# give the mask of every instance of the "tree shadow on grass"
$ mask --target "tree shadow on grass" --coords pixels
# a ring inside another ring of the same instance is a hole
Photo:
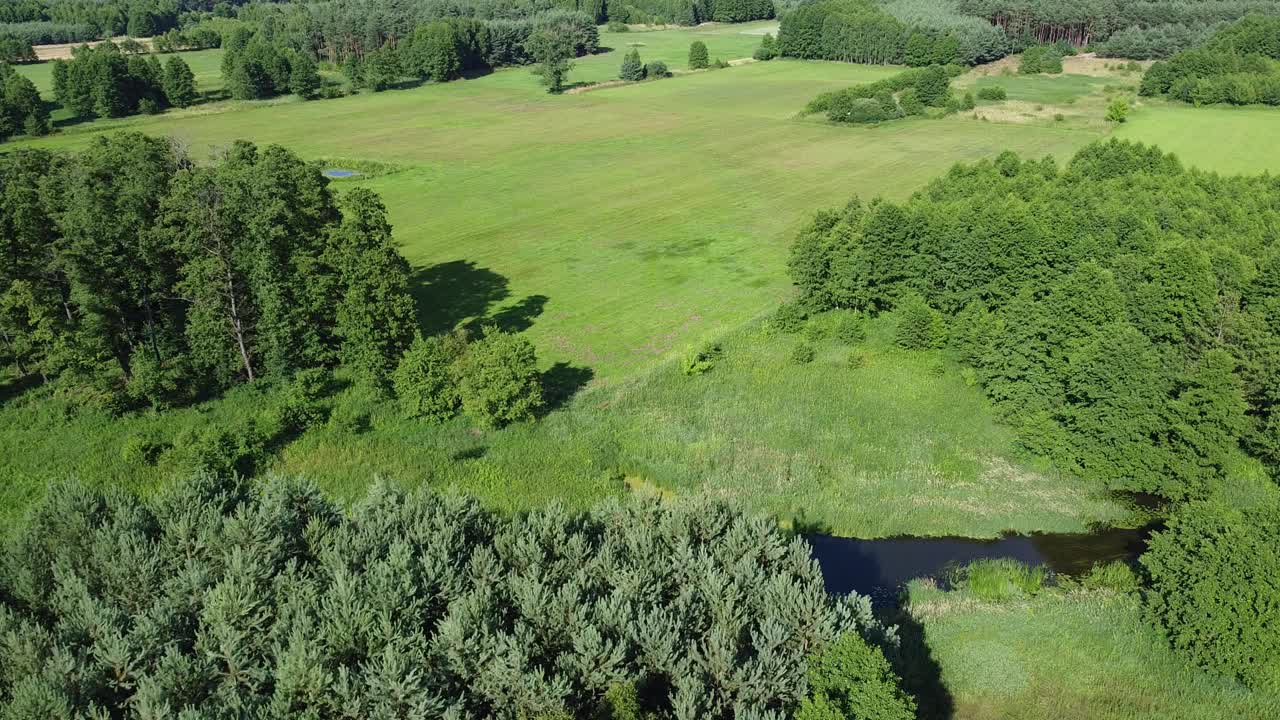
[[[907,610],[898,610],[892,618],[892,623],[897,624],[900,646],[886,653],[892,662],[896,672],[903,678],[903,686],[917,700],[917,719],[922,720],[951,720],[954,716],[954,699],[942,681],[940,667],[927,643],[923,626]]]
[[[438,264],[415,272],[410,278],[411,290],[417,304],[419,325],[425,335],[435,335],[452,330],[465,320],[484,317],[492,305],[505,299],[510,295],[507,278],[486,268],[477,267],[473,261],[457,260]]]
[[[0,380],[0,405],[3,405],[19,397],[27,391],[41,385],[41,380],[38,374],[30,373],[20,377],[7,376]]]
[[[544,392],[544,413],[563,407],[577,392],[587,385],[594,376],[594,371],[586,367],[577,367],[563,361],[557,363],[543,373],[541,380]]]
[[[484,325],[494,325],[506,332],[520,332],[529,328],[533,323],[534,318],[542,314],[549,299],[546,295],[535,294],[526,297],[509,307],[502,309],[480,322]]]

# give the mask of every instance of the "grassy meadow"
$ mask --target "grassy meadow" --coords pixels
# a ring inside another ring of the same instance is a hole
[[[1030,599],[990,602],[969,596],[963,591],[943,592],[917,584],[912,586],[910,612],[914,622],[924,626],[924,637],[943,688],[942,707],[952,711],[938,716],[967,720],[1259,720],[1280,716],[1280,700],[1206,673],[1184,662],[1142,618],[1138,596],[1105,590],[1047,590]]]
[[[708,492],[849,535],[938,534],[993,535],[1002,530],[1077,530],[1121,513],[1032,458],[1021,458],[977,391],[932,357],[893,350],[881,330],[865,347],[869,362],[832,393],[829,370],[846,362],[848,350],[830,343],[811,367],[795,368],[788,360],[794,338],[759,338],[759,319],[791,292],[784,265],[794,232],[818,209],[843,204],[852,196],[903,198],[954,164],[1014,152],[1062,158],[1114,129],[1099,120],[1106,96],[1133,76],[982,77],[979,70],[957,84],[1001,82],[1021,112],[990,106],[941,120],[910,119],[873,127],[840,126],[795,115],[817,93],[886,77],[899,68],[793,61],[742,64],[723,70],[684,72],[688,43],[701,38],[714,58],[744,59],[774,23],[601,34],[606,53],[576,60],[571,83],[613,79],[626,49],[638,47],[644,60],[663,59],[678,75],[674,78],[551,96],[521,67],[455,82],[310,102],[287,98],[256,102],[215,101],[161,115],[72,124],[51,137],[6,144],[75,149],[99,133],[125,129],[173,136],[199,158],[239,138],[281,144],[328,165],[377,171],[335,184],[338,189],[364,185],[381,193],[403,252],[413,264],[424,329],[434,333],[476,319],[526,333],[560,395],[581,391],[537,424],[490,432],[458,420],[439,428],[402,420],[391,403],[353,387],[337,392],[330,402],[369,416],[365,432],[315,429],[281,449],[273,469],[310,475],[341,498],[358,495],[374,474],[474,492],[496,506],[517,509],[553,498],[580,505],[636,485],[674,493]],[[262,403],[257,390],[241,388],[214,402],[156,417],[96,418],[70,407],[42,418],[30,392],[0,409],[3,505],[15,513],[50,480],[71,475],[150,489],[177,469],[165,465],[131,468],[120,456],[125,439],[150,427],[174,436],[180,427],[249,415]],[[1235,170],[1280,166],[1262,153],[1214,153],[1213,142],[1168,130],[1195,113],[1225,114],[1154,104],[1141,106],[1119,132],[1137,139],[1155,140],[1210,169]],[[727,352],[720,366],[705,376],[689,379],[679,372],[680,356],[721,338]],[[1240,112],[1234,139],[1246,147],[1273,132],[1269,114]],[[220,50],[185,53],[204,90],[216,91]],[[48,90],[48,64],[21,68]]]

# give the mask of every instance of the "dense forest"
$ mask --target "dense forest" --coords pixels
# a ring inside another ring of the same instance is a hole
[[[377,379],[385,377],[413,338],[416,320],[413,300],[407,291],[409,267],[394,248],[378,196],[360,189],[344,195],[340,204],[320,171],[282,148],[236,143],[213,166],[197,166],[169,141],[131,133],[99,138],[75,157],[28,149],[0,157],[0,223],[4,262],[0,267],[0,324],[5,354],[20,376],[61,377],[63,390],[108,407],[136,404],[164,407],[239,382],[343,363]]]
[[[258,485],[198,475],[143,503],[124,494],[97,492],[75,484],[56,486],[0,553],[0,709],[10,718],[421,718],[777,718],[910,720],[915,707],[877,644],[892,647],[893,632],[878,625],[865,598],[828,596],[806,543],[788,538],[766,519],[751,520],[718,505],[609,504],[587,513],[570,513],[554,506],[519,517],[496,516],[469,499],[397,492],[378,485],[349,510],[340,509],[307,483],[277,478]]]
[[[820,212],[798,238],[790,262],[801,312],[895,310],[897,343],[909,349],[943,348],[966,366],[1029,450],[1049,456],[1063,469],[1114,491],[1148,493],[1188,504],[1144,560],[1153,579],[1151,614],[1177,647],[1206,665],[1260,687],[1278,686],[1275,569],[1280,566],[1271,537],[1280,507],[1243,510],[1222,496],[1245,451],[1280,472],[1280,253],[1274,230],[1280,221],[1280,187],[1272,177],[1224,177],[1187,168],[1158,149],[1113,140],[1084,148],[1061,168],[1050,158],[1024,161],[1008,151],[995,160],[957,166],[904,203],[852,201],[845,209]],[[1223,583],[1217,573],[1228,573],[1239,582]],[[1225,547],[1209,539],[1236,538]]]
[[[1120,490],[1149,492],[1173,499],[1203,496],[1223,480],[1239,443],[1274,467],[1280,466],[1280,283],[1280,257],[1272,229],[1280,217],[1280,189],[1273,178],[1226,178],[1189,169],[1156,149],[1114,141],[1084,148],[1062,169],[1051,160],[1023,161],[1008,152],[993,162],[957,167],[903,204],[854,201],[842,211],[820,213],[797,243],[790,265],[804,304],[816,309],[847,308],[867,312],[906,307],[904,344],[915,347],[947,346],[976,371],[980,382],[1029,448],[1053,457],[1061,466]]]
[[[1219,103],[1280,105],[1280,17],[1258,16],[1249,17],[1219,30],[1201,46],[1178,53],[1166,62],[1156,62],[1145,72],[1139,93],[1146,96],[1165,96],[1199,106]]]

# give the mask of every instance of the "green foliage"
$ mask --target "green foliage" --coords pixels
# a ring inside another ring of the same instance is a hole
[[[1115,98],[1108,104],[1105,117],[1108,122],[1121,123],[1126,122],[1130,109],[1128,101],[1123,98]]]
[[[723,350],[719,344],[711,344],[695,352],[686,353],[682,363],[683,374],[687,376],[694,376],[703,374],[711,370],[723,355]]]
[[[1249,686],[1275,693],[1280,690],[1280,554],[1274,539],[1280,535],[1280,509],[1272,505],[1243,510],[1214,501],[1189,505],[1175,514],[1165,530],[1155,534],[1141,560],[1148,576],[1147,615],[1165,634],[1175,650],[1203,667],[1235,678]]]
[[[164,67],[163,86],[163,93],[168,103],[175,107],[186,107],[194,103],[198,96],[194,74],[191,69],[183,59],[175,55],[167,60]]]
[[[514,334],[491,328],[486,330],[484,337],[468,346],[466,353],[456,362],[458,392],[464,412],[483,425],[490,427],[500,427],[511,423],[531,420],[544,404],[542,387],[534,347],[528,340]]]
[[[1007,93],[1004,87],[999,85],[992,85],[980,88],[977,95],[978,99],[989,101],[1002,101],[1007,99]]]
[[[131,465],[154,465],[163,453],[172,446],[163,440],[155,432],[137,432],[127,437],[121,449],[122,460]]]
[[[914,66],[955,63],[974,64],[998,59],[1008,53],[1008,41],[1003,31],[973,17],[964,18],[953,11],[950,17],[943,17],[949,10],[933,3],[904,0],[886,4],[862,0],[828,0],[824,2],[802,3],[782,16],[778,40],[779,52],[784,56],[876,64],[904,64]]]
[[[453,365],[466,351],[465,338],[455,335],[425,338],[418,337],[404,354],[393,376],[394,389],[404,416],[412,418],[421,418],[439,422],[452,417],[458,410],[460,403]]]
[[[959,167],[906,204],[879,203],[869,209],[853,202],[844,212],[823,212],[797,239],[789,267],[805,304],[817,309],[852,308],[872,313],[895,307],[906,347],[938,347],[930,306],[950,320],[950,345],[1017,430],[1028,449],[1051,456],[1061,467],[1114,488],[1156,493],[1173,499],[1205,495],[1223,478],[1242,440],[1265,462],[1275,463],[1267,438],[1275,405],[1275,382],[1261,377],[1280,368],[1269,348],[1280,334],[1269,303],[1240,271],[1267,253],[1260,217],[1270,217],[1280,205],[1274,185],[1258,178],[1223,179],[1183,169],[1176,159],[1145,146],[1113,142],[1085,147],[1063,171],[1053,161],[1025,162],[1010,153],[975,166]],[[1209,218],[1209,231],[1197,221],[1168,221],[1166,201],[1175,202],[1181,217]]]
[[[658,79],[663,78],[670,77],[672,74],[665,62],[661,60],[655,60],[648,63],[644,66],[644,73],[646,77]]]
[[[1007,558],[977,560],[957,570],[951,579],[957,588],[974,597],[988,602],[998,602],[1033,597],[1043,589],[1046,573],[1042,565],[1032,566]]]
[[[1132,568],[1126,563],[1118,561],[1096,564],[1090,570],[1081,580],[1081,585],[1087,589],[1095,589],[1108,590],[1121,593],[1132,593],[1137,591],[1140,586],[1139,578]]]
[[[916,717],[916,702],[905,692],[884,655],[857,635],[846,634],[811,658],[807,675],[810,692],[801,702],[795,717],[799,720],[910,720]]]
[[[878,122],[906,116],[923,114],[925,106],[943,106],[949,103],[951,70],[943,66],[934,65],[923,68],[916,68],[873,83],[854,86],[843,90],[823,93],[809,102],[805,109],[806,113],[825,112],[830,120],[848,122]],[[898,101],[894,101],[893,93],[899,93]]]
[[[763,37],[760,45],[753,53],[753,58],[760,61],[769,61],[775,59],[778,55],[777,43],[771,33],[766,33]]]
[[[816,694],[859,717],[900,717],[889,710],[911,707],[883,656],[859,636],[888,636],[874,621],[866,598],[830,598],[804,540],[789,538],[772,523],[709,504],[612,503],[576,514],[555,506],[517,517],[491,513],[469,498],[421,493],[406,495],[379,484],[344,511],[307,483],[281,477],[255,483],[199,474],[144,502],[118,492],[102,493],[74,484],[58,484],[4,545],[0,558],[0,623],[6,656],[0,671],[0,711],[7,717],[72,717],[93,712],[124,716],[138,708],[195,707],[212,716],[333,717],[353,712],[362,717],[419,717],[448,710],[477,716],[502,707],[504,716],[645,718],[647,707],[723,720],[751,712],[790,712],[801,703],[809,648],[823,652],[807,671]]]
[[[1021,74],[1036,74],[1043,73],[1054,74],[1061,73],[1063,69],[1062,62],[1062,49],[1055,45],[1042,45],[1027,48],[1023,53],[1017,70]]]
[[[795,364],[801,365],[811,363],[815,359],[816,355],[815,349],[810,342],[802,340],[795,345],[791,354],[791,361]]]
[[[798,302],[789,302],[779,305],[770,319],[769,324],[770,329],[776,332],[787,334],[792,334],[800,332],[809,316],[808,310]]]
[[[607,31],[613,33],[619,33],[630,32],[630,28],[626,23],[616,20],[610,20],[606,26]]]
[[[688,56],[688,66],[690,70],[705,69],[709,67],[709,58],[707,46],[701,41],[694,41],[690,46]]]
[[[118,117],[138,113],[142,100],[149,100],[158,107],[164,103],[163,74],[155,57],[145,60],[138,56],[127,57],[119,47],[110,41],[92,47],[84,46],[74,49],[71,60],[55,60],[52,73],[54,95],[59,103],[77,116]]]
[[[543,83],[548,86],[549,92],[558,93],[563,90],[564,80],[574,64],[570,61],[575,55],[572,36],[562,30],[551,28],[535,31],[524,44],[525,50],[538,66],[532,71],[541,78]]]
[[[1163,95],[1199,106],[1220,103],[1243,105],[1257,104],[1280,105],[1280,49],[1275,39],[1280,33],[1280,18],[1253,15],[1218,30],[1203,45],[1179,52],[1166,61],[1154,63],[1144,75],[1139,91],[1144,96]]]
[[[295,52],[290,58],[289,91],[302,98],[308,100],[316,98],[319,94],[324,84],[315,62],[307,52]]]
[[[895,342],[901,347],[912,350],[923,350],[941,347],[946,341],[945,323],[940,313],[930,307],[925,299],[917,293],[908,293],[899,300],[895,307],[897,318],[897,325],[895,333]]]
[[[620,69],[619,78],[628,81],[639,81],[645,79],[645,67],[641,60],[638,49],[632,49],[625,57]]]

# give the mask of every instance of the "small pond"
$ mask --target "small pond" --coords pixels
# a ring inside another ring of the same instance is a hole
[[[1110,528],[1084,534],[1045,534],[1007,536],[997,540],[979,540],[953,537],[864,540],[818,535],[805,535],[820,565],[828,592],[843,594],[853,592],[870,596],[877,605],[895,603],[900,589],[910,579],[928,577],[943,582],[952,567],[987,558],[1013,558],[1029,565],[1045,566],[1050,573],[1075,576],[1085,574],[1095,564],[1119,560],[1133,561],[1143,552],[1147,538],[1153,527],[1137,529]]]
[[[322,169],[322,173],[325,177],[334,178],[345,178],[355,176],[359,174],[357,171],[345,169],[332,168]]]

